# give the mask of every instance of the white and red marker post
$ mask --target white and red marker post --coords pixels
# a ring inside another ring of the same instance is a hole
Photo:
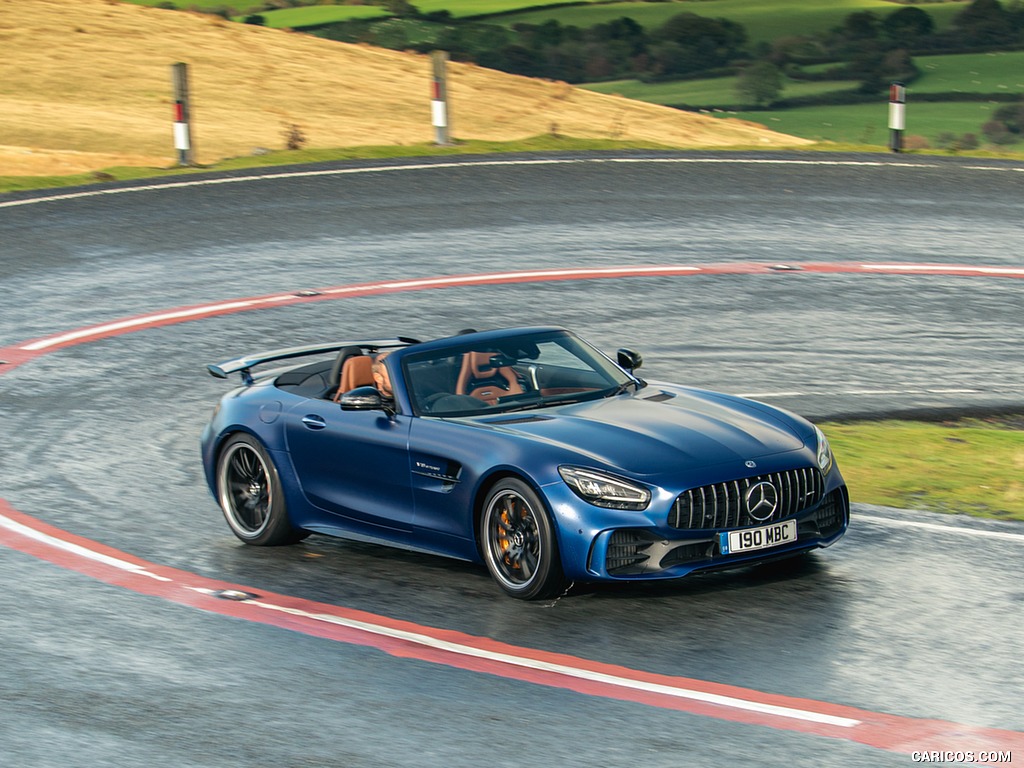
[[[173,135],[175,148],[178,154],[178,161],[181,166],[193,166],[193,148],[190,123],[191,110],[188,77],[188,65],[184,63],[174,63],[172,67],[172,78],[174,93]]]
[[[447,92],[447,77],[446,66],[448,59],[447,51],[433,51],[431,55],[433,73],[432,78],[432,124],[435,130],[435,143],[444,146],[450,145],[450,135],[449,114]]]
[[[900,152],[903,147],[903,132],[905,128],[906,96],[906,88],[902,82],[894,82],[890,84],[889,99],[889,109],[890,149],[894,152]]]

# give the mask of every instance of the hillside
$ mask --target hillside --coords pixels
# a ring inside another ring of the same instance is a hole
[[[198,161],[208,163],[226,157],[250,154],[257,147],[283,149],[285,125],[300,125],[310,148],[427,143],[435,137],[430,124],[430,61],[426,56],[332,42],[294,33],[227,22],[215,16],[158,9],[107,0],[0,0],[0,47],[4,52],[0,81],[0,175],[60,174],[120,165],[168,166],[173,160],[170,64],[182,60],[191,67],[195,143]],[[720,120],[576,89],[565,84],[534,80],[454,63],[449,68],[453,136],[460,139],[513,140],[552,131],[570,136],[655,141],[676,147],[791,146],[807,143],[742,121]]]

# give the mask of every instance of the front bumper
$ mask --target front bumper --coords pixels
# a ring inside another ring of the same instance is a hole
[[[850,506],[847,488],[840,478],[833,477],[819,503],[775,522],[796,521],[796,540],[761,549],[733,554],[723,553],[722,534],[745,529],[736,527],[693,530],[683,530],[669,526],[664,515],[647,512],[634,512],[589,508],[584,512],[579,509],[579,499],[552,504],[559,529],[563,568],[569,578],[580,580],[647,580],[679,578],[695,572],[731,568],[798,554],[813,549],[830,546],[844,535],[848,527]]]

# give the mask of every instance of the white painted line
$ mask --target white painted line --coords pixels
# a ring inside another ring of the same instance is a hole
[[[779,391],[777,392],[743,393],[737,393],[737,397],[752,398],[781,397],[805,397],[810,393],[786,391]]]
[[[84,191],[0,202],[0,209],[43,203],[103,196],[271,180],[308,178],[393,172],[483,167],[585,164],[662,164],[695,165],[699,164],[854,167],[893,168],[922,170],[954,167],[963,170],[1001,170],[1024,171],[1024,168],[1000,168],[980,166],[952,166],[929,163],[808,159],[724,158],[595,158],[553,159],[512,160],[505,159],[487,160],[471,160],[319,170],[303,170],[159,183],[111,189],[103,188]]]
[[[279,172],[245,176],[235,176],[196,180],[142,185],[130,187],[110,189],[99,189],[20,200],[0,202],[0,208],[23,206],[31,204],[138,192],[166,190],[270,180],[291,179],[403,171],[460,168],[468,166],[523,165],[546,165],[567,164],[588,161],[582,160],[551,159],[547,160],[488,161],[431,163],[390,166],[375,166],[360,168],[332,169],[328,170]]]
[[[690,689],[646,682],[520,656],[490,651],[463,644],[455,643],[425,635],[326,614],[314,613],[256,600],[247,602],[262,608],[404,641],[451,653],[613,686],[678,698],[682,698],[720,706],[774,716],[847,728],[862,724],[859,720],[829,715],[823,713],[773,705]]]
[[[851,518],[857,523],[864,522],[900,527],[915,528],[947,534],[955,535],[972,536],[1009,541],[1020,544],[1024,544],[1024,533],[1017,533],[970,528],[917,521],[905,520],[867,515],[855,515]]]
[[[736,158],[610,158],[597,160],[601,162],[616,163],[668,163],[691,164],[739,164],[762,165],[791,165],[869,167],[890,167],[924,169],[938,169],[944,166],[931,163],[916,163],[885,161],[867,161],[806,159]]]
[[[891,390],[860,390],[804,392],[798,391],[774,391],[754,393],[736,393],[740,397],[752,398],[765,397],[799,397],[822,396],[883,396],[906,395],[939,395],[962,394],[981,394],[983,390],[964,388],[956,388],[954,389],[913,389]]]
[[[15,533],[54,548],[62,550],[96,562],[138,575],[145,576],[159,581],[168,582],[173,580],[152,573],[133,563],[96,552],[86,547],[49,535],[4,516],[0,514],[0,525]]]
[[[974,267],[959,265],[929,265],[921,264],[917,265],[911,264],[860,264],[860,268],[871,271],[896,271],[900,272],[923,271],[934,273],[952,273],[957,274],[965,272],[971,272],[979,274],[1024,276],[1024,268],[1009,267],[1005,268],[991,267]]]
[[[168,320],[202,316],[224,310],[239,309],[270,300],[246,300],[193,308],[154,315],[133,318],[108,324],[81,329],[57,336],[45,338],[19,348],[26,351],[40,351],[72,341],[76,341],[118,330],[128,329]]]
[[[860,396],[863,395],[875,396],[886,395],[884,396],[914,394],[925,394],[925,390],[848,390],[836,394]]]
[[[584,268],[486,273],[461,276],[447,276],[355,286],[347,286],[323,291],[324,294],[334,295],[353,292],[405,289],[421,287],[429,287],[452,286],[462,284],[473,284],[496,280],[528,279],[550,277],[582,277],[623,273],[633,276],[640,274],[657,274],[704,271],[700,267],[678,266],[667,266],[634,267],[626,266],[603,268]]]

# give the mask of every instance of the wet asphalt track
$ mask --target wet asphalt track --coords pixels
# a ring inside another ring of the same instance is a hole
[[[19,511],[148,560],[236,583],[622,666],[895,714],[1022,731],[1024,664],[1021,659],[1024,540],[972,535],[974,529],[1024,533],[1019,526],[963,521],[966,533],[897,526],[887,519],[932,521],[932,516],[863,508],[847,539],[794,570],[771,568],[653,587],[580,588],[553,604],[521,604],[502,597],[480,569],[439,559],[314,537],[299,547],[268,551],[237,546],[202,485],[196,447],[198,431],[224,385],[201,373],[203,364],[257,348],[392,332],[427,337],[467,327],[549,322],[572,327],[608,350],[626,344],[644,352],[646,375],[759,396],[811,416],[1021,405],[1023,286],[1019,279],[787,273],[604,280],[449,289],[322,302],[224,316],[121,336],[55,352],[0,376],[0,402],[5,434],[0,495]],[[254,295],[388,279],[553,267],[665,264],[842,262],[1022,265],[1021,166],[944,160],[821,157],[873,164],[629,163],[445,167],[199,186],[8,206],[19,196],[0,197],[0,346],[144,312]],[[2,755],[12,765],[280,766],[675,765],[907,765],[910,757],[841,741],[728,722],[471,673],[204,613],[111,587],[9,550],[0,551]]]

